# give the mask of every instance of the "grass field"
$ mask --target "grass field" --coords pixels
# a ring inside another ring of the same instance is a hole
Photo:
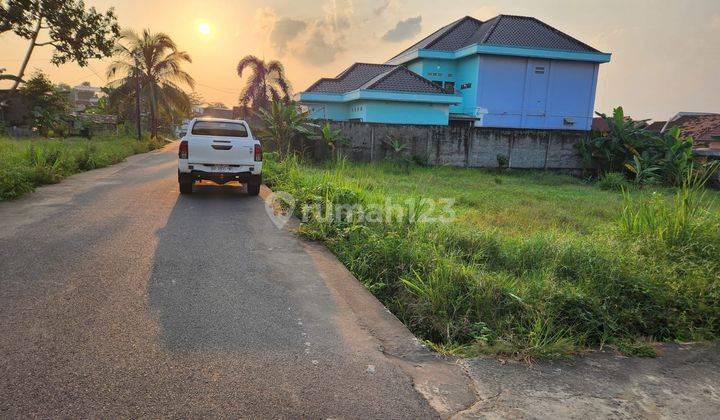
[[[283,163],[267,162],[265,180],[274,190],[290,192],[301,204],[294,211],[302,216],[302,203],[327,207],[337,204],[414,203],[423,198],[453,198],[456,217],[451,223],[369,222],[346,217],[334,218],[310,217],[300,230],[304,235],[324,242],[365,285],[416,334],[438,350],[455,354],[504,353],[538,357],[566,354],[588,347],[612,345],[629,354],[653,355],[652,341],[691,341],[716,339],[720,334],[720,219],[717,192],[694,193],[692,200],[677,201],[674,190],[634,191],[626,196],[565,175],[540,172],[500,172],[471,169],[413,167],[408,174],[388,163],[323,166],[304,165],[291,160]],[[636,221],[637,229],[627,227],[621,220]],[[656,224],[637,222],[656,218]],[[662,226],[656,232],[646,226]],[[431,206],[414,204],[428,211]],[[680,226],[674,231],[664,225]]]
[[[68,176],[78,172],[99,168],[120,162],[130,155],[146,152],[162,146],[165,142],[149,140],[138,141],[132,138],[100,137],[89,140],[78,138],[54,139],[35,138],[31,139],[14,139],[0,136],[0,201],[16,198],[40,185],[56,183]]]

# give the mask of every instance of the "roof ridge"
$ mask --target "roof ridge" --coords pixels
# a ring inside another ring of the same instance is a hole
[[[600,52],[600,51],[589,45],[560,30],[550,25],[535,17],[529,16],[513,16],[516,17],[527,18],[535,21],[554,32],[571,40],[578,43],[583,46],[591,50],[596,52]],[[511,14],[507,16],[512,16]]]
[[[482,39],[481,39],[480,43],[484,43],[489,39],[490,35],[494,32],[497,27],[498,24],[504,15],[500,14],[486,21],[486,23],[494,20],[494,21],[491,25],[490,29],[484,34]]]
[[[368,82],[365,86],[361,87],[361,89],[371,89],[378,84],[383,80],[388,77],[392,74],[402,70],[406,74],[408,74],[424,83],[425,85],[433,87],[435,89],[439,90],[441,94],[446,94],[443,88],[440,88],[435,85],[428,79],[408,69],[404,66],[400,65],[396,65],[393,69],[380,75],[375,78],[376,80]]]
[[[462,23],[468,20],[474,20],[482,24],[483,22],[473,17],[467,15],[457,20],[446,26],[447,30],[444,33],[433,40],[425,46],[426,49],[431,47],[441,40],[445,38],[448,34],[452,32],[452,30]]]
[[[420,48],[415,48],[424,41],[436,35],[438,35],[438,39],[442,38],[454,27],[461,22],[467,19],[472,19],[482,23],[479,19],[467,15],[463,17],[441,27],[421,39],[392,57],[388,60],[386,62],[390,61],[401,56],[407,52],[416,49]],[[434,39],[422,48],[426,48],[435,43],[437,39]],[[438,34],[443,31],[447,33],[439,35]]]
[[[399,65],[393,65],[393,68],[376,76],[364,84],[360,89],[371,89],[386,77],[395,72],[398,71],[401,66]]]

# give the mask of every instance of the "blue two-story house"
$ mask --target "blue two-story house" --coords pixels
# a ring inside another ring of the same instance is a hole
[[[500,15],[484,22],[468,16],[445,26],[382,64],[355,64],[334,78],[322,78],[297,96],[298,101],[309,108],[312,118],[342,121],[359,121],[380,123],[446,125],[451,121],[468,121],[479,127],[532,128],[543,129],[591,130],[599,65],[610,61],[610,54],[601,52],[532,17]]]

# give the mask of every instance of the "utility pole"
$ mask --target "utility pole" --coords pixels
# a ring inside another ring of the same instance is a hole
[[[142,138],[141,129],[141,118],[140,95],[140,79],[138,69],[138,64],[136,59],[135,78],[136,83],[135,86],[136,117],[137,139],[139,142]]]

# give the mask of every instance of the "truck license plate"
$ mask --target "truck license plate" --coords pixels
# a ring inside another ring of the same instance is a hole
[[[217,172],[232,172],[232,167],[229,165],[215,165],[213,169]]]

